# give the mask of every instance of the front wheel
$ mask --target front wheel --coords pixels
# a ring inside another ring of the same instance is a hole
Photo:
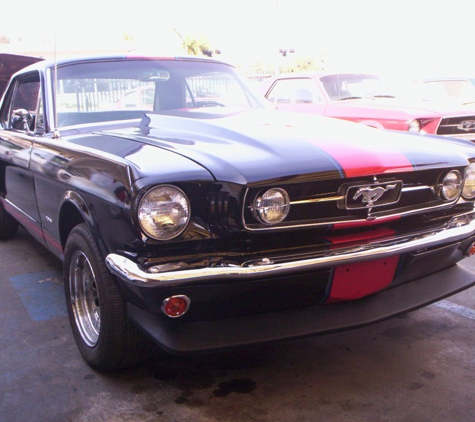
[[[104,371],[117,369],[126,367],[138,362],[141,355],[142,335],[129,319],[126,313],[126,304],[102,259],[95,241],[86,224],[80,224],[71,231],[66,244],[64,268],[65,294],[69,318],[75,340],[83,357],[89,365],[96,369]]]

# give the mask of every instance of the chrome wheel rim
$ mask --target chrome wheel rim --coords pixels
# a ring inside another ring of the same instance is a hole
[[[87,346],[93,347],[98,343],[100,328],[100,306],[99,297],[95,275],[91,265],[86,255],[82,251],[76,250],[72,256],[69,277],[70,297],[73,314],[76,326],[82,339]]]

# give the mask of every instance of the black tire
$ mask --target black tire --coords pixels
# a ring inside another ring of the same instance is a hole
[[[12,238],[18,233],[19,224],[3,207],[0,203],[0,240],[7,240]]]
[[[70,322],[76,343],[83,357],[90,366],[101,371],[109,371],[127,367],[138,363],[143,355],[141,351],[144,339],[142,334],[126,315],[126,304],[104,262],[97,246],[86,224],[79,224],[71,232],[67,240],[65,250],[64,273],[66,301]]]

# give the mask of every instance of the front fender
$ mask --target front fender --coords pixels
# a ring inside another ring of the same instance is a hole
[[[98,230],[92,213],[84,198],[78,193],[78,192],[69,190],[63,195],[60,206],[58,225],[60,239],[61,249],[63,252],[69,234],[74,227],[79,224],[85,222],[88,226],[90,231],[96,240],[100,238]],[[102,253],[106,256],[106,250],[101,241],[97,242]]]

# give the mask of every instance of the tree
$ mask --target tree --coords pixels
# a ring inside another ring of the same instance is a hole
[[[125,41],[129,42],[134,40],[134,39],[129,33],[123,32],[122,36],[124,41]]]
[[[210,48],[210,44],[208,40],[202,36],[190,35],[183,36],[174,28],[175,33],[179,36],[182,41],[182,46],[188,55],[196,55],[203,54],[209,56],[212,51]]]
[[[0,44],[9,44],[10,42],[10,38],[9,38],[4,35],[0,34]]]
[[[183,41],[183,46],[186,50],[188,54],[193,55],[205,54],[205,50],[206,52],[210,51],[210,44],[205,38],[201,37],[196,38],[195,36],[187,36]]]

